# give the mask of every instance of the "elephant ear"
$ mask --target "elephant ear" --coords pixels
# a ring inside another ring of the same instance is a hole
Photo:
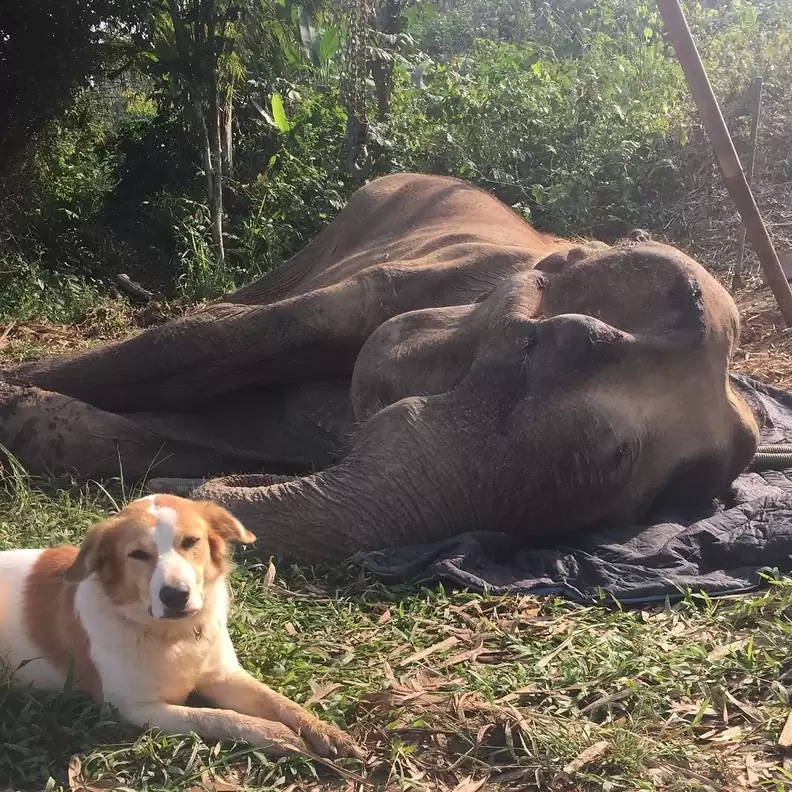
[[[542,259],[536,264],[534,269],[538,271],[553,274],[560,272],[567,264],[567,254],[564,252],[555,252]]]
[[[533,269],[550,274],[554,274],[560,272],[567,266],[575,264],[589,257],[592,251],[586,247],[580,246],[571,248],[567,251],[559,251],[552,253],[539,261]]]

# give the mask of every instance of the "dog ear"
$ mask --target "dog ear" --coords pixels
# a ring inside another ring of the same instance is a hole
[[[249,544],[256,541],[256,536],[244,527],[240,521],[224,508],[210,501],[204,501],[204,515],[211,529],[220,537],[227,542],[233,542]]]
[[[64,579],[68,582],[80,582],[99,570],[109,555],[109,549],[105,540],[107,532],[111,524],[109,521],[103,521],[90,527],[83,541],[79,552],[73,563],[64,573]]]

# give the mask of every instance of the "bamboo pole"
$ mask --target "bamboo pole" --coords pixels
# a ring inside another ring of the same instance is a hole
[[[657,0],[658,8],[687,80],[688,84],[722,172],[726,185],[744,224],[749,238],[756,252],[765,275],[765,279],[772,289],[786,326],[792,326],[792,292],[781,267],[779,260],[752,194],[715,96],[678,0]]]
[[[752,122],[746,178],[749,188],[752,184],[754,174],[759,122],[761,109],[763,86],[763,78],[760,76],[755,78],[752,84]],[[744,254],[746,234],[745,225],[741,222],[736,262],[732,282],[732,290],[743,287],[742,276],[742,269]]]

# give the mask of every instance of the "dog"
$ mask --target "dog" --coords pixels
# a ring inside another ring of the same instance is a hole
[[[351,737],[255,679],[240,666],[227,629],[228,594],[228,543],[252,543],[256,537],[225,509],[210,501],[192,501],[172,495],[158,494],[136,499],[119,512],[89,529],[80,548],[66,545],[41,550],[29,549],[0,551],[0,662],[8,663],[12,684],[40,690],[61,690],[68,680],[95,700],[115,706],[122,718],[139,727],[154,727],[171,734],[197,733],[202,739],[243,741],[274,756],[311,752],[325,758],[363,755]],[[194,692],[217,708],[188,707],[183,703]]]

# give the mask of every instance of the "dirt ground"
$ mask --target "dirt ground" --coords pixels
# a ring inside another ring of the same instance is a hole
[[[734,295],[740,312],[741,320],[741,334],[740,345],[733,359],[732,369],[737,372],[753,376],[762,381],[787,389],[792,389],[792,328],[785,328],[779,309],[771,291],[768,287],[761,287],[739,292]]]

